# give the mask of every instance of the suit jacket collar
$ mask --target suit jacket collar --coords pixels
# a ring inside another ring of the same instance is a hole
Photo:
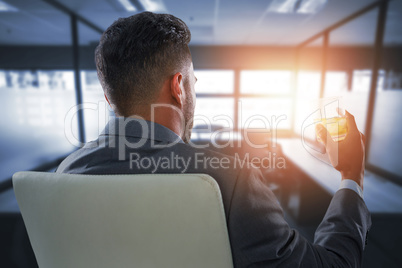
[[[129,117],[115,117],[110,120],[103,131],[100,135],[103,136],[120,136],[133,137],[143,139],[149,139],[161,142],[174,143],[184,143],[180,137],[175,133],[171,130],[157,123],[137,118]]]

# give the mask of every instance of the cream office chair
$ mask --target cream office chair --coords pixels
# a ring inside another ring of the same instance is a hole
[[[206,174],[132,175],[77,175],[35,172],[19,172],[13,175],[14,191],[40,268],[68,267],[233,267],[230,247],[220,191],[216,181]]]

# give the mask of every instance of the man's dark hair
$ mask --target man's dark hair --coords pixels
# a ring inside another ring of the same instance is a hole
[[[190,62],[191,56],[188,46],[191,38],[191,34],[186,24],[181,20],[169,14],[156,14],[149,12],[144,12],[125,18],[121,18],[116,21],[103,33],[95,53],[95,58],[99,80],[109,101],[114,105],[115,112],[124,116],[131,116],[137,104],[149,104],[156,98],[159,90],[166,78],[181,70],[184,65]]]

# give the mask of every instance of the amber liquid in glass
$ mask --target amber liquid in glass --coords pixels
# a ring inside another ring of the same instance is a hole
[[[315,123],[320,123],[324,125],[334,141],[340,141],[344,140],[346,136],[348,131],[346,118],[344,117],[332,117],[334,118],[314,119]],[[317,135],[317,141],[322,142],[321,138]]]

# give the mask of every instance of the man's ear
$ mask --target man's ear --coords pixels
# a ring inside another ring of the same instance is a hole
[[[108,99],[105,93],[104,96],[110,107],[111,107],[110,101]]]
[[[180,107],[183,105],[184,95],[183,81],[183,77],[181,73],[179,72],[175,74],[174,75],[171,80],[170,87],[170,92],[173,99],[178,103]]]

